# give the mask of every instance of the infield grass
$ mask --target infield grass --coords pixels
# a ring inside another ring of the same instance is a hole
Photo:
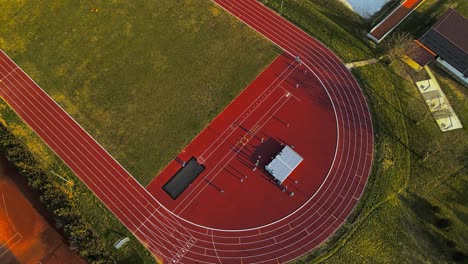
[[[6,52],[132,174],[145,185],[244,88],[278,55],[278,50],[269,42],[207,0],[178,1],[172,0],[144,1],[81,1],[65,0],[35,1],[12,0],[2,2],[0,10],[0,48]],[[70,195],[77,208],[103,242],[106,250],[120,263],[155,263],[153,257],[33,132],[1,100],[0,105],[0,120],[35,156],[45,171],[52,171],[70,180]],[[132,240],[120,250],[113,249],[113,243],[128,235]],[[49,177],[55,179],[59,185],[63,185],[62,181],[51,173]],[[97,8],[98,12],[91,12],[91,8]]]
[[[91,1],[53,0],[46,4],[39,1],[8,1],[2,4],[0,15],[0,47],[5,51],[141,183],[147,185],[169,161],[175,157],[189,141],[272,61],[277,54],[272,44],[207,0],[181,1],[168,0],[148,1]],[[97,8],[98,12],[91,12],[91,8]]]

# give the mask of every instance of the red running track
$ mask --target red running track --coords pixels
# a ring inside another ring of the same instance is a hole
[[[168,210],[189,221],[206,227],[227,230],[237,230],[270,225],[274,222],[291,214],[313,197],[325,180],[335,156],[337,136],[337,129],[334,110],[329,97],[319,81],[305,66],[287,55],[281,55],[266,69],[201,132],[147,187],[148,191],[154,195]],[[274,183],[264,168],[278,152],[282,148],[281,144],[292,146],[305,159],[283,184],[287,190],[282,191],[281,187]],[[207,167],[175,201],[162,189],[166,183],[192,156]]]
[[[234,1],[220,1],[216,2],[289,53],[300,58],[327,91],[335,110],[338,134],[335,158],[327,179],[313,198],[287,219],[261,228],[234,231],[205,228],[191,223],[169,212],[143,187],[37,85],[1,51],[0,56],[0,95],[16,112],[49,146],[146,247],[160,260],[167,263],[284,263],[302,256],[323,242],[344,223],[362,194],[370,172],[373,154],[373,133],[370,115],[365,99],[356,81],[336,56],[317,41],[254,0]]]

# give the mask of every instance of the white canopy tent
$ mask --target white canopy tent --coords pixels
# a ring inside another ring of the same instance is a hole
[[[289,146],[285,146],[281,151],[265,168],[281,185],[288,177],[297,167],[304,159]]]

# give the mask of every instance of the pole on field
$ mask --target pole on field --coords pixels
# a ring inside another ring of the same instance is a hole
[[[280,9],[280,13],[282,13],[283,5],[284,0],[282,0],[281,3]]]
[[[60,175],[54,172],[55,171],[50,171],[52,174],[58,177],[64,181],[68,183],[71,182]]]

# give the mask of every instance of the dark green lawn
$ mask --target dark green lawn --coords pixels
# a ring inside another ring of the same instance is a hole
[[[268,65],[277,54],[272,44],[207,0],[181,1],[168,0],[148,1],[91,1],[51,0],[46,3],[39,1],[4,1],[0,11],[0,48],[5,50],[28,73],[125,167],[144,185],[146,184],[250,82]],[[95,6],[99,12],[90,12]]]

